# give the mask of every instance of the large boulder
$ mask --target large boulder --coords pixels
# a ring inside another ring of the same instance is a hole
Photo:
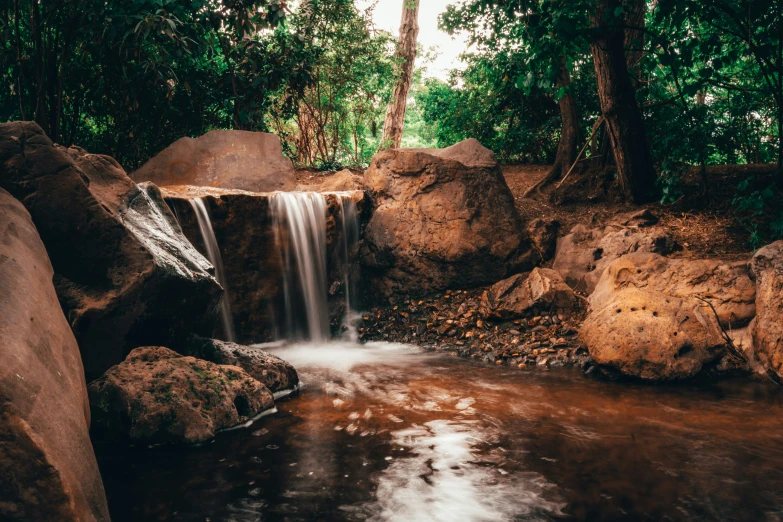
[[[658,227],[638,226],[630,226],[618,223],[614,223],[602,228],[589,228],[581,224],[574,226],[568,234],[558,239],[556,253],[552,268],[560,272],[570,287],[591,295],[607,266],[615,260],[626,254],[636,252],[652,252],[665,255],[676,249],[676,244],[667,233]],[[637,224],[630,216],[623,215],[621,221]]]
[[[132,348],[142,345],[167,344],[193,333],[210,336],[216,324],[216,311],[222,290],[210,273],[212,266],[185,238],[157,188],[150,184],[136,185],[112,158],[87,153],[77,148],[64,149],[53,144],[36,124],[29,122],[14,122],[0,125],[0,185],[21,201],[29,211],[49,254],[54,270],[54,283],[61,305],[78,341],[88,380],[98,376],[111,366],[122,361]]]
[[[751,270],[756,282],[756,306],[757,316],[751,327],[754,347],[756,355],[763,365],[783,377],[783,241],[777,241],[760,249],[753,257],[751,263]]]
[[[213,130],[197,138],[184,137],[176,141],[130,175],[137,182],[150,181],[160,186],[191,185],[247,190],[253,192],[291,191],[296,189],[295,173],[292,161],[283,155],[280,140],[275,134],[234,130]]]
[[[681,298],[700,298],[710,303],[718,317],[720,324],[728,330],[747,326],[756,314],[756,287],[750,276],[748,261],[728,262],[711,259],[670,259],[653,253],[639,252],[622,256],[610,265],[611,270],[607,270],[590,298],[591,307],[602,308],[606,302],[612,300],[615,292],[624,287],[630,286]]]
[[[188,343],[188,354],[221,365],[237,366],[246,371],[249,375],[263,384],[274,393],[290,391],[296,388],[299,383],[298,375],[294,367],[287,362],[258,348],[212,339],[193,336]]]
[[[657,256],[646,254],[633,254],[617,260],[608,266],[590,298],[590,312],[580,331],[580,340],[588,349],[593,360],[599,365],[625,375],[650,380],[672,380],[692,377],[708,366],[718,362],[726,353],[727,340],[710,299],[718,305],[729,303],[720,299],[731,294],[731,290],[698,296],[699,289],[710,288],[723,277],[740,281],[739,288],[745,287],[740,268],[714,263],[710,270],[698,262],[679,261],[672,263]],[[695,276],[700,270],[709,275],[702,282]],[[731,307],[726,305],[726,317],[732,317]]]
[[[163,347],[142,347],[133,350],[123,362],[107,371],[104,375],[89,385],[89,396],[96,436],[136,443],[199,443],[213,438],[219,430],[235,426],[275,406],[272,392],[237,366],[220,365],[180,354]]]
[[[445,149],[393,149],[377,153],[365,175],[365,180],[377,207],[366,229],[363,259],[365,280],[375,297],[387,298],[395,294],[413,295],[451,288],[469,288],[495,282],[519,271],[532,268],[534,257],[511,193],[498,166],[493,153],[474,140],[468,140]]]
[[[90,416],[84,374],[76,340],[60,308],[52,281],[53,271],[44,246],[28,213],[8,192],[0,189],[0,333],[0,465],[0,519],[6,521],[103,521],[109,518],[103,486],[89,437]]]
[[[541,310],[572,310],[587,305],[585,301],[576,295],[572,289],[565,283],[561,275],[554,270],[543,268],[536,268],[528,275],[518,274],[497,283],[482,294],[480,308],[483,315],[488,318],[504,320],[523,317],[534,308]]]

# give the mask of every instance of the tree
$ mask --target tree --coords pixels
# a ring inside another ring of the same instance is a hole
[[[408,96],[411,85],[417,49],[416,45],[419,29],[418,20],[419,0],[403,0],[403,5],[398,46],[396,54],[398,66],[398,78],[397,83],[388,106],[383,128],[381,148],[397,148],[401,145]]]
[[[594,61],[599,99],[612,147],[617,170],[617,178],[622,192],[627,200],[639,203],[649,201],[655,194],[656,175],[646,135],[645,126],[628,70],[625,48],[625,9],[622,0],[599,0],[591,17],[592,26],[595,30],[595,36],[590,46]],[[627,0],[630,5],[645,0]]]

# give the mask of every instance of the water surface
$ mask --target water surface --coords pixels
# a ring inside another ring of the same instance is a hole
[[[276,414],[263,418],[248,428],[221,433],[213,443],[194,448],[163,447],[126,450],[100,444],[96,447],[114,521],[182,520],[186,521],[343,520],[412,521],[591,520],[783,521],[783,393],[775,387],[741,378],[698,384],[656,386],[598,381],[569,368],[547,371],[488,366],[474,361],[421,353],[411,347],[379,343],[363,346],[334,344],[275,348],[276,353],[296,365],[304,385],[300,392],[278,402]]]

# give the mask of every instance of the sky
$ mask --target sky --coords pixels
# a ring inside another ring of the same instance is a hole
[[[458,35],[454,38],[445,33],[438,30],[438,16],[445,11],[447,5],[457,3],[457,0],[420,0],[419,21],[420,30],[418,40],[421,45],[426,49],[434,47],[439,56],[433,62],[427,66],[427,76],[436,77],[444,80],[448,80],[448,70],[455,68],[464,68],[458,58],[467,48],[465,35]],[[387,30],[396,35],[398,34],[402,10],[403,0],[378,0],[373,16],[377,28]],[[373,4],[373,0],[356,0],[357,7],[364,9]],[[417,60],[417,67],[422,64]]]

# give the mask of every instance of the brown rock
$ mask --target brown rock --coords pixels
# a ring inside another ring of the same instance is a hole
[[[0,188],[0,333],[0,485],[0,519],[6,521],[103,521],[109,519],[107,504],[98,468],[89,437],[90,415],[83,369],[77,343],[60,307],[52,282],[53,270],[43,244],[29,215],[24,206]]]
[[[215,311],[222,290],[209,272],[213,268],[183,236],[176,220],[153,185],[136,185],[111,157],[88,154],[79,148],[64,149],[53,145],[36,124],[29,122],[13,122],[0,125],[0,184],[26,206],[43,240],[55,271],[54,281],[61,305],[77,338],[88,378],[99,375],[122,360],[133,347],[146,344],[170,343],[191,333],[210,335],[216,323]]]
[[[250,376],[263,384],[273,393],[292,390],[298,386],[299,381],[297,373],[293,366],[287,362],[258,348],[245,346],[234,343],[198,337],[193,337],[188,343],[188,354],[217,364],[224,365],[238,366],[247,372]]]
[[[633,286],[625,286],[605,295],[594,305],[591,297],[591,311],[581,329],[580,340],[588,349],[596,364],[616,370],[623,374],[648,380],[666,380],[686,378],[696,375],[705,366],[718,360],[725,352],[725,341],[714,313],[706,304],[694,298],[680,298],[653,291],[639,289]]]
[[[96,435],[138,443],[164,443],[168,442],[199,443],[213,438],[218,431],[246,421],[274,405],[273,395],[266,387],[237,366],[219,365],[192,357],[183,356],[169,349],[160,347],[144,347],[133,350],[123,362],[107,371],[102,377],[89,385],[89,395]]]
[[[633,228],[610,225],[602,229],[589,229],[580,224],[572,228],[571,232],[558,240],[556,255],[552,267],[563,276],[567,284],[576,290],[582,291],[588,294],[592,293],[605,268],[613,261],[626,254],[636,252],[652,252],[666,255],[675,249],[676,243],[659,227]]]
[[[751,328],[755,352],[761,363],[783,378],[783,241],[777,241],[760,249],[753,257],[751,263],[751,270],[756,282],[756,304],[757,316]]]
[[[557,244],[557,237],[560,226],[559,220],[551,220],[535,219],[528,224],[527,230],[534,248],[539,257],[541,262],[549,261],[555,255]]]
[[[381,152],[374,157],[364,178],[374,199],[376,209],[366,229],[363,257],[367,287],[371,288],[377,297],[387,298],[396,293],[415,295],[448,288],[472,287],[494,282],[533,265],[534,255],[531,250],[511,193],[494,158],[494,154],[474,140],[468,140],[446,149],[394,149]]]
[[[574,309],[585,305],[584,300],[575,295],[573,290],[564,282],[562,276],[554,270],[543,268],[536,268],[528,275],[518,274],[497,283],[484,292],[481,298],[481,312],[486,317],[502,320],[523,317],[534,307],[540,310]]]
[[[296,189],[295,172],[291,161],[283,155],[279,138],[275,134],[234,130],[213,130],[198,138],[180,138],[130,175],[136,182],[149,181],[161,186],[189,185],[239,189],[255,192],[290,191]]]
[[[328,193],[329,192],[361,191],[365,190],[364,178],[360,175],[354,173],[348,169],[344,169],[334,174],[325,177],[323,181],[315,185],[305,185],[298,187],[298,190],[305,191],[311,191]]]
[[[639,252],[623,256],[609,265],[590,298],[592,308],[602,308],[618,289],[629,286],[662,293],[671,296],[683,298],[701,298],[711,303],[717,314],[721,325],[728,329],[740,328],[747,325],[755,315],[756,311],[755,301],[756,291],[754,282],[750,278],[748,262],[725,262],[718,260],[667,259],[657,254]]]

